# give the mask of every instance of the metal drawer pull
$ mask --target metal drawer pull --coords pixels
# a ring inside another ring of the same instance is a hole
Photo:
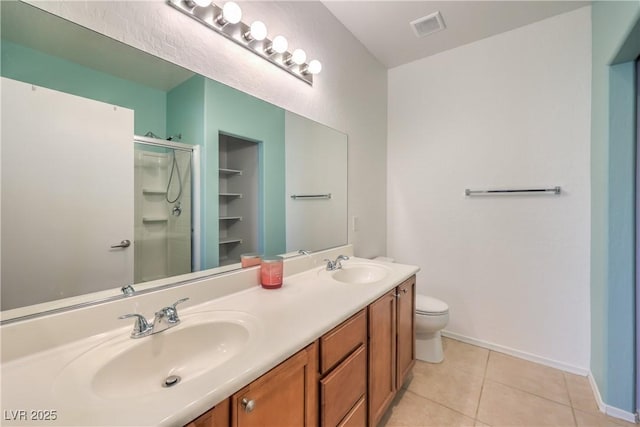
[[[402,295],[403,294],[406,294],[408,292],[407,289],[402,289],[399,291],[403,293],[402,294],[398,293],[400,292],[394,294],[395,297],[398,298],[402,297]]]
[[[248,398],[243,398],[241,401],[241,405],[245,412],[248,413],[252,412],[255,407],[255,401],[251,399],[252,400],[246,399]]]

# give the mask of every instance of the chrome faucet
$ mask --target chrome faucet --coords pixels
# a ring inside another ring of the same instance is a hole
[[[119,316],[119,319],[123,319],[135,317],[136,319],[133,329],[131,333],[131,338],[140,338],[160,332],[175,326],[181,322],[177,312],[176,305],[188,300],[190,298],[183,298],[174,303],[173,305],[165,307],[155,313],[153,323],[149,323],[145,317],[139,314],[132,313]]]
[[[121,287],[121,291],[126,297],[134,295],[135,291],[135,290],[131,284],[128,284]]]
[[[324,259],[325,262],[327,262],[326,269],[328,271],[334,271],[342,268],[342,266],[341,261],[345,261],[349,259],[349,257],[344,255],[339,255],[334,262],[329,259]]]

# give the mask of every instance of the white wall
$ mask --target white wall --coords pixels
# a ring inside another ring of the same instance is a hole
[[[451,308],[449,332],[490,345],[500,346],[559,367],[586,373],[589,366],[589,289],[590,201],[589,172],[591,45],[590,8],[586,7],[389,70],[388,203],[388,254],[399,261],[420,265],[418,291],[445,300]],[[562,185],[562,196],[464,197],[465,188],[475,189]]]
[[[28,2],[70,20],[158,56],[348,134],[349,140],[349,215],[359,217],[357,233],[350,230],[349,241],[354,244],[356,254],[365,257],[382,254],[386,251],[386,137],[387,77],[386,70],[320,2],[242,2],[243,21],[248,22],[259,19],[266,23],[271,35],[284,34],[292,47],[303,47],[310,57],[319,59],[323,64],[323,70],[311,87],[173,9],[162,1],[42,1],[28,0]]]

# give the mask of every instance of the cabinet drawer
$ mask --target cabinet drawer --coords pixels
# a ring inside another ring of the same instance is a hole
[[[365,395],[366,389],[366,372],[367,366],[366,347],[362,344],[357,350],[327,376],[320,381],[321,403],[321,425],[326,427],[335,426],[345,417],[359,400]]]
[[[364,395],[356,404],[339,425],[338,427],[366,427],[366,400]]]
[[[320,340],[320,360],[321,374],[323,375],[333,368],[359,346],[366,343],[367,332],[366,311],[362,310],[323,336]]]

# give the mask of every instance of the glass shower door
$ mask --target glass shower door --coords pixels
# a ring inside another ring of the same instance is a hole
[[[162,143],[168,146],[149,145],[136,140],[134,154],[135,163],[134,188],[135,253],[134,258],[134,284],[192,272],[192,170],[191,151],[172,146],[168,141]]]

